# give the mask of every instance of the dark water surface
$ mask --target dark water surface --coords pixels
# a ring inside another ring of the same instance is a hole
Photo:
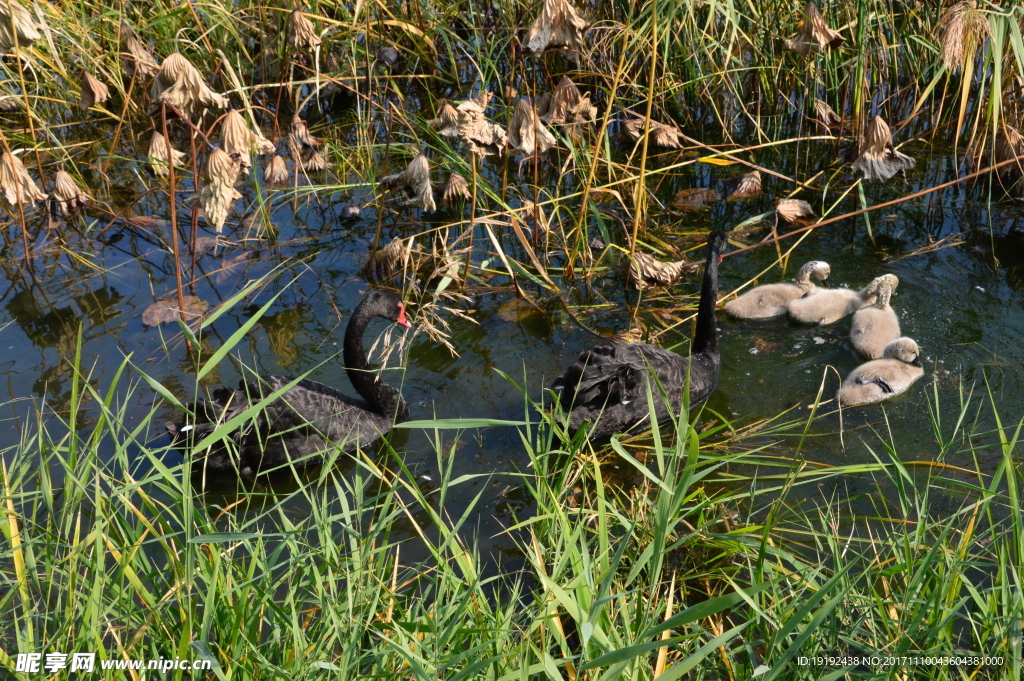
[[[894,272],[901,282],[893,300],[905,333],[920,342],[927,375],[908,393],[883,405],[845,412],[845,450],[840,443],[838,417],[825,414],[812,425],[803,456],[826,464],[874,460],[864,441],[880,452],[878,433],[893,440],[903,461],[933,460],[937,451],[928,405],[935,385],[944,413],[958,408],[961,387],[982,386],[986,375],[1005,420],[1016,421],[1024,392],[1024,266],[1024,239],[1011,234],[1024,210],[1010,201],[987,201],[985,188],[959,186],[871,215],[873,241],[860,217],[821,228],[800,242],[785,275],[773,268],[761,283],[790,279],[803,262],[820,258],[832,264],[832,284],[859,288],[881,273]],[[0,446],[14,447],[39,402],[62,414],[67,408],[72,377],[69,364],[81,326],[83,363],[91,372],[89,381],[103,391],[125,357],[183,399],[193,395],[194,372],[176,327],[145,327],[140,314],[156,299],[171,294],[174,284],[170,252],[153,233],[169,233],[169,222],[140,230],[91,222],[85,235],[67,227],[40,236],[32,269],[11,260],[2,301],[3,415],[8,426],[0,432]],[[297,198],[272,194],[275,239],[245,239],[252,225],[229,222],[224,235],[231,245],[198,259],[196,294],[214,306],[275,267],[282,268],[270,285],[216,321],[208,336],[211,349],[218,347],[275,294],[281,296],[207,383],[236,385],[241,364],[268,373],[302,374],[352,393],[339,355],[345,322],[369,284],[359,275],[378,226],[375,212],[368,210],[354,223],[337,219],[342,204],[371,198],[368,186],[352,191],[323,190]],[[520,420],[524,415],[524,397],[498,371],[526,383],[533,399],[594,339],[552,303],[547,314],[510,315],[505,305],[515,298],[506,276],[470,284],[463,309],[473,321],[451,317],[451,338],[459,357],[421,333],[412,336],[403,374],[389,372],[392,381],[401,381],[414,419],[476,417]],[[849,318],[826,328],[800,327],[784,320],[737,322],[720,316],[723,370],[720,386],[706,406],[741,425],[768,418],[798,404],[791,418],[805,418],[824,375],[830,398],[840,379],[858,364],[848,340]],[[485,546],[526,502],[512,473],[528,465],[517,430],[492,428],[465,433],[451,463],[457,475],[486,474],[462,484],[449,499],[447,513],[454,519],[484,487],[475,530]],[[769,209],[790,189],[782,181],[766,177],[763,195],[745,203],[716,202],[700,213],[653,212],[647,229],[681,251],[698,245],[710,228],[728,228]],[[571,303],[604,306],[578,314],[593,328],[608,333],[627,329],[634,292],[625,288],[621,259],[609,254],[590,291],[578,280],[559,282]],[[909,180],[867,188],[868,203],[878,203],[952,178],[950,157],[920,158]],[[694,303],[701,273],[697,270],[641,308],[639,318],[651,331],[674,323],[656,312]],[[776,249],[770,246],[726,259],[721,268],[721,289],[727,293],[773,263]],[[394,442],[426,487],[437,478],[437,454],[424,434],[414,431]],[[150,434],[153,445],[166,446],[162,423],[179,415],[145,387],[137,387],[126,411],[133,423],[156,410]],[[697,164],[669,178],[658,191],[666,203],[682,188],[713,186],[742,170]],[[383,241],[420,230],[406,208],[398,219],[391,212],[382,220]],[[501,270],[485,233],[478,229],[473,262]],[[658,342],[685,350],[691,327],[688,321],[663,334]],[[791,150],[759,156],[765,166],[792,171]],[[154,193],[139,211],[166,221],[166,200]],[[501,241],[517,261],[529,262],[510,234]],[[768,226],[733,237],[743,244],[755,243]],[[998,454],[980,452],[982,469],[994,470]],[[366,335],[367,348],[386,326],[378,320]],[[95,422],[95,409],[88,407],[79,422],[83,429]],[[780,439],[778,453],[791,455],[796,439]],[[947,462],[974,468],[970,456],[962,453]],[[822,197],[806,194],[817,210],[822,211]],[[848,198],[836,213],[860,207]],[[167,463],[179,463],[181,454],[169,450]],[[247,205],[254,195],[253,186],[243,188]],[[679,158],[673,153],[657,160],[667,164]],[[213,235],[200,221],[200,236]],[[555,248],[550,263],[562,263]]]

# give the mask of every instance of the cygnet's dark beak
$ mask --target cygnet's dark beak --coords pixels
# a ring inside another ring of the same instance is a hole
[[[829,282],[830,278],[830,274],[829,276],[826,276],[825,278],[821,280],[821,285],[825,285]]]
[[[917,367],[922,367],[923,369],[923,364],[919,356],[918,355],[911,363],[911,365]]]

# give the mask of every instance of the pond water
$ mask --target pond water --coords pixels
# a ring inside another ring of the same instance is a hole
[[[840,442],[838,416],[825,414],[813,423],[802,455],[824,464],[874,460],[864,441],[878,449],[878,434],[892,438],[903,461],[933,460],[937,449],[928,407],[934,385],[944,411],[958,408],[961,390],[988,379],[997,401],[1013,420],[1024,395],[1024,267],[1024,239],[1013,235],[1023,209],[1010,201],[989,201],[984,186],[957,186],[871,215],[872,239],[861,217],[814,230],[793,252],[788,271],[771,270],[760,283],[790,279],[802,262],[820,258],[832,264],[831,284],[858,288],[882,273],[894,272],[901,281],[893,300],[904,332],[920,342],[927,375],[906,394],[881,406],[845,411],[845,449]],[[88,229],[65,226],[38,234],[30,267],[19,258],[20,233],[9,237],[2,316],[4,427],[0,445],[11,448],[32,424],[34,405],[44,402],[59,413],[67,410],[71,377],[69,363],[81,327],[83,360],[93,385],[104,390],[125,357],[183,399],[193,395],[194,375],[181,336],[173,326],[145,326],[141,312],[174,289],[166,195],[154,190],[135,209],[155,219],[142,228],[88,219]],[[344,177],[354,186],[302,194],[270,194],[276,237],[250,240],[252,222],[235,218],[224,231],[227,245],[197,257],[195,295],[216,306],[252,280],[280,267],[269,285],[216,321],[210,329],[210,347],[218,347],[273,296],[280,294],[270,310],[206,382],[236,385],[241,364],[265,373],[301,374],[351,393],[339,353],[344,324],[369,285],[360,274],[378,229],[377,213],[366,209],[355,222],[339,219],[343,205],[372,199],[371,188]],[[414,419],[473,417],[521,420],[525,411],[523,396],[498,371],[526,384],[533,399],[595,339],[554,303],[536,314],[508,314],[515,293],[501,274],[468,284],[463,309],[469,320],[449,315],[450,341],[458,356],[420,332],[412,337],[401,382]],[[839,378],[859,364],[848,341],[849,319],[823,328],[800,327],[785,320],[738,322],[719,316],[723,369],[720,385],[706,407],[742,425],[769,418],[797,405],[790,418],[805,418],[824,375],[831,398]],[[448,516],[455,517],[484,488],[474,529],[485,548],[526,502],[512,473],[528,465],[517,430],[491,427],[464,434],[453,463],[457,475],[484,474],[461,485],[449,501]],[[784,181],[766,177],[762,195],[748,202],[716,202],[697,214],[652,209],[648,230],[680,251],[699,247],[710,228],[728,228],[769,209],[791,189]],[[621,258],[609,254],[589,290],[581,281],[555,278],[585,324],[606,334],[628,329],[635,292],[626,288]],[[695,303],[701,273],[695,270],[668,292],[654,295],[641,305],[638,317],[652,332],[691,315],[680,307]],[[908,180],[867,187],[868,203],[878,203],[954,178],[952,157],[918,154],[919,164]],[[666,204],[680,189],[713,186],[743,170],[697,163],[670,175],[657,191]],[[772,264],[776,248],[768,246],[725,259],[720,271],[721,291],[729,292]],[[426,483],[438,473],[435,450],[424,433],[413,431],[394,440],[406,463]],[[149,435],[155,445],[167,445],[162,423],[179,415],[148,389],[137,388],[127,411],[130,420],[144,419],[155,404],[158,416]],[[455,218],[449,214],[424,216],[406,209],[382,216],[382,242],[422,230],[420,218],[438,225]],[[486,234],[478,226],[472,262],[500,270]],[[788,175],[794,170],[790,151],[760,152],[756,161]],[[692,325],[687,321],[662,334],[658,342],[685,350]],[[513,234],[502,234],[502,245],[519,261],[528,262]],[[771,226],[732,235],[736,244],[756,243]],[[796,438],[778,437],[778,453],[791,456]],[[981,468],[994,470],[998,454],[981,452]],[[378,320],[366,335],[367,348],[386,326]],[[680,160],[685,151],[655,158],[663,166]],[[78,422],[85,429],[96,419],[89,407]],[[178,219],[187,234],[189,209],[182,204]],[[836,209],[836,214],[860,207],[849,198]],[[969,454],[946,462],[973,468]],[[256,192],[252,184],[242,189],[248,206]],[[804,194],[818,210],[823,206],[820,195]],[[167,451],[167,462],[180,463],[180,452]],[[499,162],[487,160],[484,172],[495,172]],[[200,220],[199,236],[214,236]],[[830,145],[821,145],[821,158],[829,158]]]

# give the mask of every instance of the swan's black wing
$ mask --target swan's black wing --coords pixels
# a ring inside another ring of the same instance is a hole
[[[577,361],[565,374],[555,381],[554,388],[561,391],[560,404],[567,412],[577,408],[599,409],[615,404],[630,404],[639,399],[643,402],[636,408],[646,410],[646,375],[652,370],[666,389],[685,384],[686,359],[665,349],[653,345],[610,342],[582,352]]]

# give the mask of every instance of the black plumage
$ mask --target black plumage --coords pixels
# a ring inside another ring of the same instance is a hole
[[[307,379],[300,380],[234,428],[224,440],[195,455],[194,465],[209,472],[238,472],[244,477],[291,462],[300,466],[317,464],[338,447],[346,451],[371,445],[396,424],[409,418],[409,409],[399,389],[383,381],[369,369],[362,341],[366,327],[373,318],[379,316],[409,327],[401,297],[391,292],[372,290],[357,307],[347,326],[344,345],[345,366],[351,382],[361,397],[351,397],[329,386]],[[195,418],[183,422],[167,422],[166,427],[174,442],[187,444],[190,449],[221,426],[296,380],[285,376],[266,375],[247,382],[243,380],[237,390],[222,387],[213,391],[212,400],[200,400],[187,405]]]
[[[553,389],[562,391],[558,402],[569,416],[568,427],[574,434],[586,420],[590,422],[589,437],[597,438],[649,425],[647,390],[648,378],[653,374],[658,381],[650,385],[658,422],[673,418],[683,404],[683,394],[689,384],[689,406],[693,407],[708,398],[717,386],[721,368],[715,314],[718,291],[717,274],[721,253],[726,241],[725,233],[717,231],[709,236],[707,258],[690,357],[684,357],[659,347],[647,344],[632,344],[612,339],[581,353],[576,363],[554,382]]]

